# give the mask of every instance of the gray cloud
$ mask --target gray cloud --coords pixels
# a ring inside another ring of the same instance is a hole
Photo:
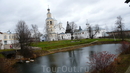
[[[29,27],[32,25],[30,24],[37,24],[41,32],[42,32],[45,24],[46,15],[48,6],[48,4],[52,14],[59,22],[62,22],[64,27],[66,28],[66,22],[69,21],[74,21],[79,27],[79,25],[84,28],[87,26],[85,25],[87,21],[85,20],[88,20],[90,24],[95,25],[95,24],[99,24],[102,27],[108,26],[109,29],[110,27],[115,25],[116,17],[120,15],[124,20],[125,25],[127,28],[130,27],[130,23],[129,18],[130,14],[130,10],[128,5],[124,3],[124,0],[114,0],[116,1],[110,0],[0,0],[0,31],[7,31],[9,30],[14,31],[15,27],[15,26],[19,20],[24,20]]]

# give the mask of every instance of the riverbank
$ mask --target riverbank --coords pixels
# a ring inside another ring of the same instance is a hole
[[[130,54],[121,54],[117,57],[120,59],[119,63],[117,63],[115,69],[116,67],[115,72],[118,73],[125,73],[127,71],[129,66],[130,66]],[[129,73],[130,73],[130,71],[128,72]]]
[[[115,43],[116,44],[122,42],[120,41],[96,41],[98,40],[85,44],[81,44],[73,46],[72,46],[61,48],[49,50],[35,50],[35,53],[37,56],[38,57],[51,54],[55,53],[68,51],[81,48],[89,46],[97,45],[104,44],[111,44]]]
[[[58,47],[58,48],[48,49],[48,50],[41,49],[41,50],[34,50],[34,55],[36,56],[32,58],[37,58],[37,57],[44,56],[44,55],[49,55],[49,54],[57,53],[58,52],[70,51],[70,50],[74,50],[74,49],[82,48],[82,47],[93,46],[93,45],[100,45],[100,44],[112,44],[115,43],[116,44],[116,43],[120,43],[119,39],[118,41],[109,40],[109,41],[107,41],[105,40],[104,42],[102,39],[101,40],[93,39],[92,41],[86,41],[87,43],[85,43],[85,41],[82,41],[80,42],[80,41],[78,41],[78,44],[77,44],[77,39],[76,42],[74,41],[72,42],[72,41],[69,42],[74,45],[67,46],[67,47]],[[23,58],[23,60],[28,60],[26,58]],[[12,62],[15,62],[19,60],[16,60]],[[74,44],[75,42],[77,45]],[[48,43],[48,42],[47,42]],[[55,42],[54,43],[55,43]],[[83,42],[84,42],[84,43]],[[61,43],[60,44],[61,44]],[[54,45],[54,44],[53,44]],[[50,46],[51,46],[51,45]]]
[[[122,53],[118,55],[118,57],[114,59],[114,60],[110,65],[103,69],[98,72],[99,73],[104,73],[103,71],[109,70],[109,68],[113,68],[112,71],[112,73],[130,73],[130,46],[129,47],[128,45],[130,45],[130,42],[130,41],[125,41],[121,42],[122,46],[120,46],[120,48],[118,49],[123,50],[121,49],[125,49],[123,52],[122,50]],[[104,72],[106,73],[110,73],[111,72]],[[126,49],[126,47],[127,45],[127,47]],[[86,73],[88,73],[87,71]],[[126,43],[123,43],[124,42]],[[92,71],[92,73],[93,73],[93,72]],[[94,73],[95,73],[95,72],[94,71]],[[119,51],[119,50],[118,50],[118,51]],[[120,51],[120,52],[121,52],[121,51]]]
[[[48,41],[44,42],[34,43],[31,45],[34,47],[39,47],[43,50],[47,50],[46,51],[54,49],[67,47],[79,45],[83,44],[87,44],[95,41],[101,42],[99,41],[107,41],[105,42],[115,41],[114,39],[81,39],[77,40],[68,40],[54,41]],[[116,40],[116,41],[120,41],[121,40]]]
[[[46,51],[42,50],[41,51],[37,51],[35,52],[39,54],[39,56],[38,57],[47,55],[55,53],[68,51],[81,48],[89,46],[97,45],[104,44],[117,44],[122,42],[120,41],[95,41],[90,43],[84,44],[82,44],[74,46],[66,47],[64,48],[54,49]],[[118,73],[125,73],[130,65],[130,54],[120,54],[118,57],[118,63],[116,63],[116,65],[115,72]]]

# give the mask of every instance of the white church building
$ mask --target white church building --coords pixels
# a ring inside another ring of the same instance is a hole
[[[61,23],[57,23],[57,20],[53,18],[52,17],[50,11],[50,9],[47,9],[48,13],[47,12],[47,17],[45,21],[46,21],[46,29],[47,35],[48,35],[46,39],[49,41],[61,40],[65,39],[63,40],[70,40],[71,38],[71,34],[69,33],[65,34],[65,28],[62,27],[62,23],[60,22]]]
[[[63,26],[62,28],[62,23],[60,22],[61,23],[57,23],[57,20],[53,18],[52,17],[51,13],[49,8],[47,9],[48,13],[47,11],[47,17],[45,21],[46,23],[46,27],[47,37],[45,38],[47,41],[51,41],[66,40],[71,40],[71,38],[73,36],[74,39],[82,39],[89,38],[88,33],[88,31],[86,30],[80,30],[79,28],[79,31],[73,33],[73,35],[71,36],[71,33],[65,33],[66,30]],[[105,32],[107,32],[103,29],[101,30],[100,31],[100,32],[96,34],[97,35],[93,38],[96,38],[103,37]]]

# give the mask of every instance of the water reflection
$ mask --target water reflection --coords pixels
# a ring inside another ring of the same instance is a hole
[[[25,64],[27,63],[21,64],[19,66],[22,73],[86,73],[84,72],[89,71],[89,67],[87,63],[85,63],[89,61],[88,57],[89,58],[92,58],[94,53],[100,52],[103,51],[107,51],[111,53],[112,54],[118,54],[115,50],[118,48],[119,44],[107,44],[103,45],[98,45],[86,47],[74,50],[73,51],[61,52],[49,55],[37,58],[35,61],[36,62]]]
[[[49,55],[48,60],[49,58],[48,62],[49,60],[49,66],[51,70],[50,69],[51,73],[56,73],[57,71],[57,65],[55,64],[56,60],[55,55]],[[52,64],[50,63],[53,62]]]
[[[93,58],[93,56],[95,52],[93,51],[89,51],[89,57],[92,58]]]
[[[69,51],[68,54],[69,52],[70,62],[71,66],[77,66],[77,58],[75,54],[75,51]]]

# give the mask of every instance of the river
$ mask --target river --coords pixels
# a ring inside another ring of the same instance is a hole
[[[89,67],[87,63],[85,62],[89,62],[89,59],[88,58],[92,56],[93,53],[97,52],[106,51],[112,54],[117,54],[119,53],[115,50],[119,48],[120,44],[104,44],[102,45],[96,45],[82,48],[76,49],[72,51],[61,52],[48,55],[37,58],[36,58],[34,62],[30,63],[26,63],[18,64],[19,71],[22,73],[86,73],[84,72],[89,71]]]

